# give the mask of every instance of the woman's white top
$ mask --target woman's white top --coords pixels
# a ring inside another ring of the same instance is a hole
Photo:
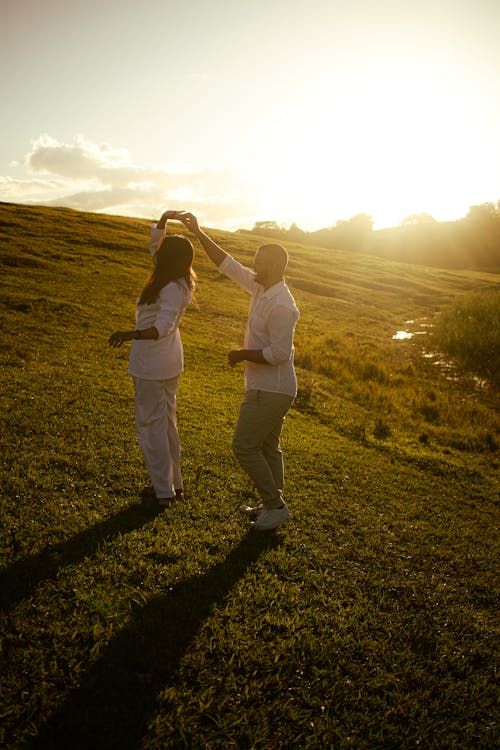
[[[179,328],[182,317],[187,307],[191,302],[191,291],[186,280],[182,278],[169,283],[162,288],[156,302],[152,304],[137,304],[136,313],[136,330],[142,330],[155,326],[160,336],[155,340],[133,340],[129,358],[128,373],[132,376],[148,380],[164,380],[178,376],[183,371],[184,365],[183,348]],[[165,235],[165,229],[157,229],[154,224],[151,228],[150,250],[153,256]]]

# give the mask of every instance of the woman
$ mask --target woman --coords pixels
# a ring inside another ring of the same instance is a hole
[[[161,506],[168,506],[183,495],[183,483],[180,465],[180,444],[176,419],[176,397],[179,379],[183,366],[183,350],[179,327],[184,312],[192,300],[196,277],[192,267],[194,254],[192,244],[187,238],[177,235],[166,235],[167,219],[176,219],[176,211],[166,211],[157,224],[151,227],[150,250],[153,256],[154,268],[137,301],[136,329],[132,331],[117,331],[110,336],[109,343],[112,347],[121,346],[124,341],[132,341],[128,370],[134,381],[136,432],[155,495]]]

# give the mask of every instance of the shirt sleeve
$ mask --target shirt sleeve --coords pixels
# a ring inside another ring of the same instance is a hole
[[[228,254],[219,267],[219,271],[245,289],[250,294],[254,291],[255,281],[255,274],[251,269],[241,264]]]
[[[160,290],[159,301],[160,308],[153,324],[157,329],[160,337],[164,337],[170,335],[175,331],[179,324],[186,306],[186,294],[181,285],[177,283],[173,282],[168,284]]]
[[[274,309],[269,317],[268,328],[270,340],[270,345],[262,350],[262,354],[265,360],[271,365],[279,365],[289,361],[292,355],[293,349],[293,338],[295,326],[298,318],[297,311],[292,308],[280,306]]]
[[[152,224],[150,230],[151,228],[150,238],[149,249],[152,256],[156,253],[159,245],[164,238],[166,233],[166,228],[160,229],[156,228],[156,224]]]

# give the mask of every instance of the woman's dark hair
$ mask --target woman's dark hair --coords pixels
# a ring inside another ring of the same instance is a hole
[[[194,289],[196,276],[192,266],[194,255],[193,247],[189,239],[179,235],[168,235],[163,240],[154,256],[155,267],[144,287],[138,300],[138,304],[154,304],[157,300],[161,289],[171,281],[183,278],[187,281],[190,289]]]

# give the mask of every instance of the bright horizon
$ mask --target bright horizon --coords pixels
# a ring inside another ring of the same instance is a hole
[[[64,206],[107,213],[156,219],[164,208],[192,209],[204,225],[228,229],[251,228],[256,221],[271,220],[311,230],[327,227],[361,212],[373,216],[375,228],[398,225],[407,215],[426,212],[439,221],[461,219],[472,205],[500,199],[500,46],[500,4],[495,0],[424,0],[417,5],[403,0],[313,0],[307,4],[293,0],[234,0],[186,0],[180,6],[167,0],[88,0],[81,2],[18,0],[2,8],[0,59],[4,73],[2,92],[2,138],[0,142],[0,200]]]

